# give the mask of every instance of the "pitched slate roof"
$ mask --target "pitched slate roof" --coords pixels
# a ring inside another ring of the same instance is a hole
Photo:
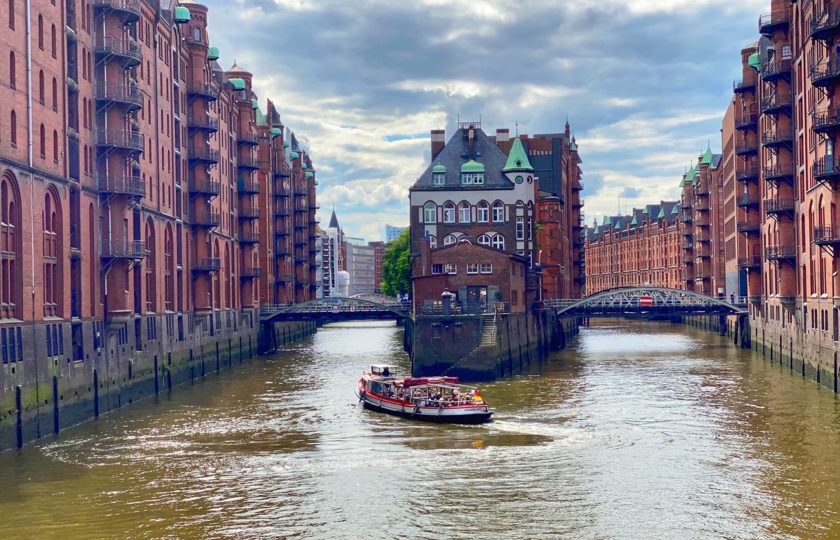
[[[486,134],[479,128],[475,128],[474,150],[471,155],[464,129],[458,129],[452,136],[438,155],[420,176],[411,189],[513,189],[514,185],[502,172],[507,160],[506,156]],[[472,160],[484,165],[485,171],[484,184],[475,186],[461,186],[460,179],[460,173],[462,165]],[[432,171],[434,167],[439,165],[446,168],[446,181],[444,186],[435,186],[433,182]]]

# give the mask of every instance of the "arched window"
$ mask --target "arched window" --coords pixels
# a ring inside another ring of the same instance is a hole
[[[488,234],[483,234],[478,237],[477,241],[479,245],[486,246],[490,246],[491,244],[491,238]]]
[[[213,275],[214,291],[214,298],[213,300],[215,309],[220,309],[221,305],[221,285],[219,277],[218,272]],[[217,239],[214,244],[213,257],[218,260],[220,257],[219,243]]]
[[[499,250],[504,251],[505,247],[505,241],[504,236],[499,234],[495,234],[492,238],[491,246],[495,249]]]
[[[53,130],[53,161],[58,164],[59,156],[59,142],[57,130]]]
[[[52,105],[53,111],[58,111],[58,95],[57,82],[56,78],[52,78]]]
[[[476,221],[479,223],[485,223],[489,222],[489,204],[485,201],[481,201],[477,206],[477,210]]]
[[[9,54],[9,84],[12,89],[16,89],[16,58],[15,54],[12,50]]]
[[[43,70],[39,70],[39,77],[38,81],[39,87],[39,101],[43,106],[45,103],[45,79]]]
[[[430,235],[429,238],[430,248],[432,249],[436,249],[437,247],[437,237],[433,235]]]
[[[450,202],[446,202],[443,207],[443,223],[455,223],[456,212],[454,203]]]
[[[470,223],[471,219],[471,208],[468,202],[465,201],[459,204],[459,217],[458,219],[459,223]]]
[[[200,42],[201,40],[201,32],[200,28],[196,26],[193,31],[193,36],[194,40]]]
[[[436,223],[437,219],[437,206],[432,201],[425,203],[424,208],[424,222],[428,224],[432,224]]]
[[[0,178],[0,318],[6,319],[21,318],[20,307],[21,309],[20,296],[22,289],[22,275],[19,268],[20,260],[20,250],[19,233],[20,229],[19,202],[17,185],[13,176],[8,174]]]
[[[51,54],[53,58],[57,58],[57,41],[56,26],[53,24],[51,28]]]
[[[38,19],[38,45],[41,50],[44,50],[44,46],[43,23],[43,16],[39,14]]]
[[[42,123],[39,130],[40,154],[40,158],[45,159],[46,157],[46,142],[45,127]]]
[[[444,246],[447,246],[455,244],[463,237],[463,233],[452,233],[454,234],[449,234],[445,236],[443,242]]]
[[[51,187],[47,192],[44,199],[43,224],[43,269],[44,291],[44,317],[56,317],[61,316],[60,308],[61,304],[61,280],[63,274],[60,239],[62,239],[60,206],[59,198]]]
[[[10,29],[15,29],[15,0],[8,0],[8,25]]]
[[[156,312],[156,257],[155,234],[154,223],[148,217],[145,228],[145,250],[146,256],[144,261],[146,288],[145,305],[147,312]]]
[[[493,205],[492,213],[493,215],[493,222],[498,223],[504,222],[504,218],[505,210],[504,204],[500,201],[496,201]]]
[[[17,147],[16,112],[12,109],[10,116],[10,140],[13,147]]]
[[[174,311],[174,279],[175,273],[174,269],[173,246],[173,235],[171,225],[167,224],[165,232],[164,249],[164,270],[165,292],[165,311]]]

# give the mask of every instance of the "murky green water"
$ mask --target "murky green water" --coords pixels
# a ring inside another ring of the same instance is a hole
[[[840,401],[829,391],[725,343],[720,338],[674,326],[611,321],[583,331],[574,345],[529,375],[484,386],[484,394],[498,412],[491,425],[464,427],[421,424],[360,409],[353,395],[354,383],[365,365],[384,361],[407,366],[398,327],[367,323],[332,326],[274,358],[258,360],[157,401],[143,403],[27,447],[23,452],[0,455],[0,538],[533,538],[840,538]]]

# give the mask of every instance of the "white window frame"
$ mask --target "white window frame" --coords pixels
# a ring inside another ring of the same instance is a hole
[[[431,201],[424,204],[423,208],[424,214],[424,223],[433,224],[437,222],[437,205]]]
[[[525,228],[524,217],[516,217],[516,240],[525,240]]]
[[[478,244],[483,246],[490,247],[492,242],[492,238],[488,235],[487,234],[483,234],[479,236],[477,240]]]
[[[442,186],[446,184],[446,174],[444,173],[433,173],[433,185],[438,186]]]
[[[443,205],[443,223],[450,224],[454,224],[456,221],[456,208],[454,203],[448,202]]]
[[[432,264],[432,269],[431,267],[432,275],[442,275],[443,273],[443,264]]]
[[[468,203],[464,202],[459,205],[458,210],[458,215],[459,223],[470,223],[471,219],[471,208]]]
[[[447,246],[456,244],[459,241],[460,235],[454,234],[449,234],[444,237],[443,242],[444,247]]]
[[[500,234],[495,234],[491,239],[491,247],[498,250],[503,251],[505,250],[505,240],[504,236]]]
[[[480,273],[483,274],[492,274],[493,270],[492,265],[492,263],[481,263],[480,266]]]
[[[503,223],[505,220],[505,206],[502,202],[498,201],[493,204],[492,209],[492,218],[494,223]]]
[[[444,268],[444,270],[445,274],[450,275],[456,275],[457,273],[457,264],[447,263]]]
[[[467,264],[467,274],[470,275],[475,275],[479,274],[479,265],[476,263],[471,263]]]
[[[482,201],[477,205],[476,220],[477,223],[488,223],[490,215],[490,206],[486,201]]]

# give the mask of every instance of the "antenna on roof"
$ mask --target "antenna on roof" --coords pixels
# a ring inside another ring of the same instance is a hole
[[[515,123],[515,132],[517,138],[519,136],[518,125],[518,119]]]

